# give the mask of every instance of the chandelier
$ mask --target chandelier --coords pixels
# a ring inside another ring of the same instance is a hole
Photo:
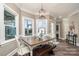
[[[41,9],[39,11],[39,19],[45,19],[46,18],[45,14],[46,12],[43,7],[43,4],[41,4]]]

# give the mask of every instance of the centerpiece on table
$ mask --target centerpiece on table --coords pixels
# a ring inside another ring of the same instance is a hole
[[[41,31],[39,35],[39,40],[42,40],[43,36],[43,31]]]

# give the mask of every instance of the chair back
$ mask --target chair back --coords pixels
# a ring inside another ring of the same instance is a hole
[[[20,47],[20,45],[19,36],[15,36],[16,42],[17,42],[17,46]]]

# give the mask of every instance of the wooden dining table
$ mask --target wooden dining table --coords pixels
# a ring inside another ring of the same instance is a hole
[[[41,40],[37,39],[22,39],[22,41],[23,41],[25,45],[27,45],[30,50],[30,56],[33,56],[33,48],[34,48],[39,45],[47,43],[50,41],[52,41],[53,44],[53,39],[54,39],[56,38],[52,38],[50,39],[39,39]]]

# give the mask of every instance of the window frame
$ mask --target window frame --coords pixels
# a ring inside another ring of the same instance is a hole
[[[4,9],[4,13],[5,13],[5,11],[11,14],[11,15],[13,15],[13,17],[14,17],[13,22],[11,21],[11,19],[8,19],[6,20],[6,18],[4,18],[4,26],[5,26],[5,40],[9,40],[9,39],[12,39],[16,37],[13,37],[13,38],[7,38],[6,35],[11,35],[10,32],[12,32],[11,28],[15,28],[15,33],[14,36],[16,35],[16,26],[15,25],[16,24],[16,19],[15,18],[16,16]],[[6,24],[6,21],[8,21],[8,20],[11,21],[11,24],[14,22],[14,26],[10,25],[10,22],[9,22]],[[10,31],[10,32],[7,32],[7,33],[9,33],[9,34],[6,34],[6,31],[8,31],[8,30],[6,30],[6,27],[7,29],[10,29],[9,31]],[[5,14],[4,14],[4,17],[5,17]]]
[[[30,17],[22,16],[22,35],[25,36],[33,36],[34,30],[34,20],[33,22],[34,19]],[[32,35],[25,35],[25,27],[24,23],[25,19],[28,19],[32,21]]]
[[[49,26],[48,21],[47,19],[36,19],[36,33],[38,36],[38,32],[39,28],[42,28],[40,27],[38,27],[37,24],[39,24],[39,21],[43,23],[41,25],[43,26],[44,24],[43,25],[44,20],[46,23],[46,27],[42,27],[43,28],[45,28],[46,35],[48,32],[48,24]]]
[[[3,6],[4,10],[5,10],[14,15],[15,17],[15,21],[16,31],[16,35],[19,35],[19,14],[13,10],[13,9],[8,6],[9,5],[4,4]],[[7,43],[14,40],[15,40],[15,38],[11,38],[13,39],[5,40],[5,39],[0,43],[3,44]],[[5,23],[4,25],[4,34],[5,32]],[[4,17],[4,16],[3,15],[3,17]],[[4,20],[4,19],[3,18],[3,20]],[[4,35],[4,37],[5,37],[5,36]]]

